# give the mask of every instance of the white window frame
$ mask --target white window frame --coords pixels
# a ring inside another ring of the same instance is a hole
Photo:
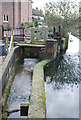
[[[3,15],[3,22],[8,22],[9,20],[9,16],[7,15]]]

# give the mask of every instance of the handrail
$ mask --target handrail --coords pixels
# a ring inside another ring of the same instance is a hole
[[[10,51],[13,47],[13,31],[11,31],[11,39],[9,49],[9,53]]]
[[[6,34],[6,46],[7,54],[10,52],[13,47],[13,31],[11,31],[11,39],[9,47],[8,46],[8,34]]]

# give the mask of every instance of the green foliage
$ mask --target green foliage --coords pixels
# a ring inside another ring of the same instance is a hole
[[[11,25],[9,24],[7,24],[7,30],[11,30]]]
[[[36,27],[38,27],[38,23],[36,19],[34,25]]]
[[[76,11],[78,11],[78,7],[74,2],[66,0],[64,1],[60,0],[62,1],[56,2],[52,2],[46,3],[45,16],[45,23],[49,26],[53,26],[51,27],[58,26],[60,25],[62,29],[62,31],[61,31],[63,35],[67,34],[69,30],[70,33],[71,29],[76,29],[72,27],[75,26],[78,24],[78,19],[79,13]]]
[[[4,32],[5,31],[7,31],[11,30],[11,25],[9,24],[7,24],[6,28],[3,27]]]
[[[42,10],[34,9],[32,10],[33,14],[33,15],[38,16],[39,16],[43,17],[44,15]]]
[[[48,30],[48,32],[51,32],[49,33],[53,32],[53,28],[51,27],[49,27]]]
[[[29,27],[33,27],[34,22],[33,24],[33,22],[29,23],[31,22],[26,22],[25,25]]]
[[[24,23],[20,23],[22,24],[18,27],[20,28],[31,27],[33,27],[34,23],[33,22],[29,23],[31,22],[26,22]]]

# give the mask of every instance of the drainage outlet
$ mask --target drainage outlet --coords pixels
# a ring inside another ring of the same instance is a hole
[[[28,112],[29,104],[21,104],[20,107],[20,116],[28,116]]]

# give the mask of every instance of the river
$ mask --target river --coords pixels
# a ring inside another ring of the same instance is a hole
[[[20,113],[20,105],[23,104],[29,104],[29,99],[31,94],[32,78],[32,77],[34,66],[37,62],[39,60],[32,58],[24,58],[24,60],[23,64],[18,66],[16,70],[16,74],[13,82],[12,85],[8,99],[7,104],[7,109],[12,110],[10,111],[14,110],[18,110],[16,112],[12,112],[8,117],[9,119],[11,118],[15,118],[13,119],[18,118],[27,118],[27,116],[21,116]]]
[[[71,35],[69,35],[69,38],[68,49],[67,49],[65,54],[61,55],[58,56],[56,60],[47,65],[45,69],[45,84],[46,102],[47,111],[46,116],[48,118],[79,118],[79,87],[81,80],[81,76],[80,72],[81,70],[79,62],[80,57],[79,52],[79,39]]]

